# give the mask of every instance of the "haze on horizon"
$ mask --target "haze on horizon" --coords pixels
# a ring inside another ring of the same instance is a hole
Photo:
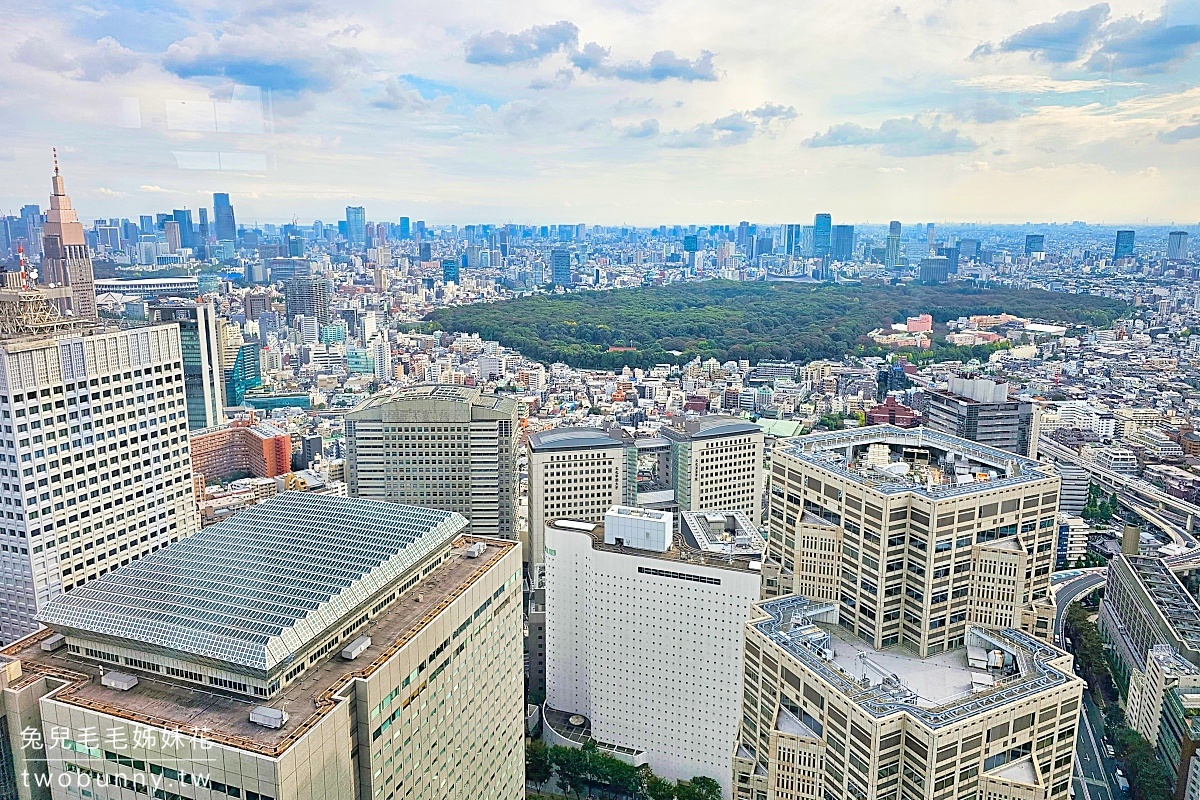
[[[632,224],[806,221],[817,211],[852,222],[916,219],[1018,223],[1035,220],[1141,223],[1196,222],[1200,124],[1200,0],[1172,0],[1168,3],[944,0],[727,4],[668,0],[430,5],[386,2],[101,0],[72,7],[36,0],[3,12],[0,154],[0,211],[46,201],[52,145],[58,146],[69,192],[86,220],[209,204],[214,191],[231,193],[241,222],[336,219],[346,205],[365,205],[369,219],[422,218],[433,224],[493,221]]]

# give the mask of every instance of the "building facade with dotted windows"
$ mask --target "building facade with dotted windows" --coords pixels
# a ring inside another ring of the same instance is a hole
[[[37,628],[36,615],[52,599],[197,531],[199,522],[193,501],[185,385],[178,325],[170,324],[129,330],[90,329],[47,336],[15,337],[0,343],[0,641],[13,641]]]
[[[762,586],[757,558],[715,556],[688,545],[668,512],[614,506],[601,524],[570,520],[551,521],[546,528],[545,592],[546,604],[546,692],[544,736],[549,743],[578,747],[592,739],[602,750],[635,765],[648,764],[657,775],[674,781],[704,775],[720,782],[728,798],[741,702],[742,629]],[[643,518],[660,544],[633,548],[631,541],[644,542],[647,537],[626,538],[621,529]]]

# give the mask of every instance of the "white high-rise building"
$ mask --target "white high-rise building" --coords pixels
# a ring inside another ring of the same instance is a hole
[[[37,628],[35,615],[49,600],[198,530],[192,494],[187,408],[179,327],[173,324],[119,331],[66,331],[56,335],[13,337],[0,343],[0,544],[0,641],[11,641]]]
[[[657,775],[674,781],[703,775],[720,782],[725,797],[730,797],[733,756],[741,717],[743,629],[762,584],[757,559],[712,557],[686,543],[683,535],[664,542],[663,525],[673,526],[671,513],[614,506],[601,524],[557,519],[546,526],[545,556],[547,677],[544,735],[550,743],[579,747],[590,738],[604,751],[635,765],[647,764]]]

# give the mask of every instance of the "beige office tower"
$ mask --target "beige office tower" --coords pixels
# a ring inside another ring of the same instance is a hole
[[[471,534],[516,538],[516,507],[518,496],[517,455],[519,433],[516,401],[468,387],[439,384],[404,388],[373,397],[346,415],[346,429],[349,495],[458,512],[469,520]]]
[[[64,596],[46,607],[41,617],[48,627],[0,651],[1,725],[11,784],[0,789],[25,800],[87,797],[232,800],[439,800],[452,797],[515,800],[524,797],[524,708],[521,681],[520,554],[515,542],[462,536],[467,523],[459,514],[397,504],[286,492]]]
[[[1015,629],[967,625],[961,632],[963,647],[923,659],[904,649],[879,650],[840,625],[838,604],[814,602],[792,595],[758,603],[746,627],[743,708],[740,740],[734,760],[734,797],[738,800],[902,800],[1065,800],[1068,796],[1084,681],[1073,675],[1071,655]]]
[[[664,427],[660,433],[670,442],[670,452],[660,457],[659,474],[674,491],[674,499],[680,511],[700,511],[717,508],[745,513],[756,526],[762,520],[764,432],[758,425],[737,418],[713,415],[688,420],[678,427]]]
[[[0,641],[10,642],[36,629],[36,613],[57,596],[191,534],[199,527],[192,494],[186,391],[179,327],[172,325],[108,331],[77,324],[46,332],[12,336],[0,341]]]
[[[547,520],[566,519],[597,523],[613,505],[635,506],[637,498],[637,450],[633,439],[618,426],[607,428],[563,427],[530,434],[527,441],[528,489],[529,561],[537,566],[544,562],[544,533]]]
[[[771,474],[768,559],[781,566],[777,585],[765,587],[767,595],[795,593],[838,604],[839,623],[877,648],[903,647],[922,658],[963,647],[969,624],[1018,629],[1042,639],[1049,638],[1054,609],[1049,580],[1054,562],[1059,479],[1048,467],[1014,454],[927,429],[872,426],[860,429],[800,437],[774,449]]]
[[[61,314],[83,320],[95,320],[97,316],[93,269],[82,226],[67,194],[55,159],[55,164],[49,208],[46,213],[46,221],[43,232],[43,257],[40,280],[54,295]]]

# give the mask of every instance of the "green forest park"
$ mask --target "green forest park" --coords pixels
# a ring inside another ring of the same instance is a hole
[[[426,317],[426,329],[475,333],[544,363],[563,362],[575,368],[604,369],[686,363],[694,358],[759,362],[769,360],[803,361],[877,352],[866,333],[926,312],[938,323],[961,316],[1004,313],[1066,325],[1106,326],[1126,312],[1125,303],[1101,297],[1030,290],[962,288],[943,286],[861,286],[776,283],[743,283],[721,280],[650,287],[529,296],[503,302],[438,309]]]

